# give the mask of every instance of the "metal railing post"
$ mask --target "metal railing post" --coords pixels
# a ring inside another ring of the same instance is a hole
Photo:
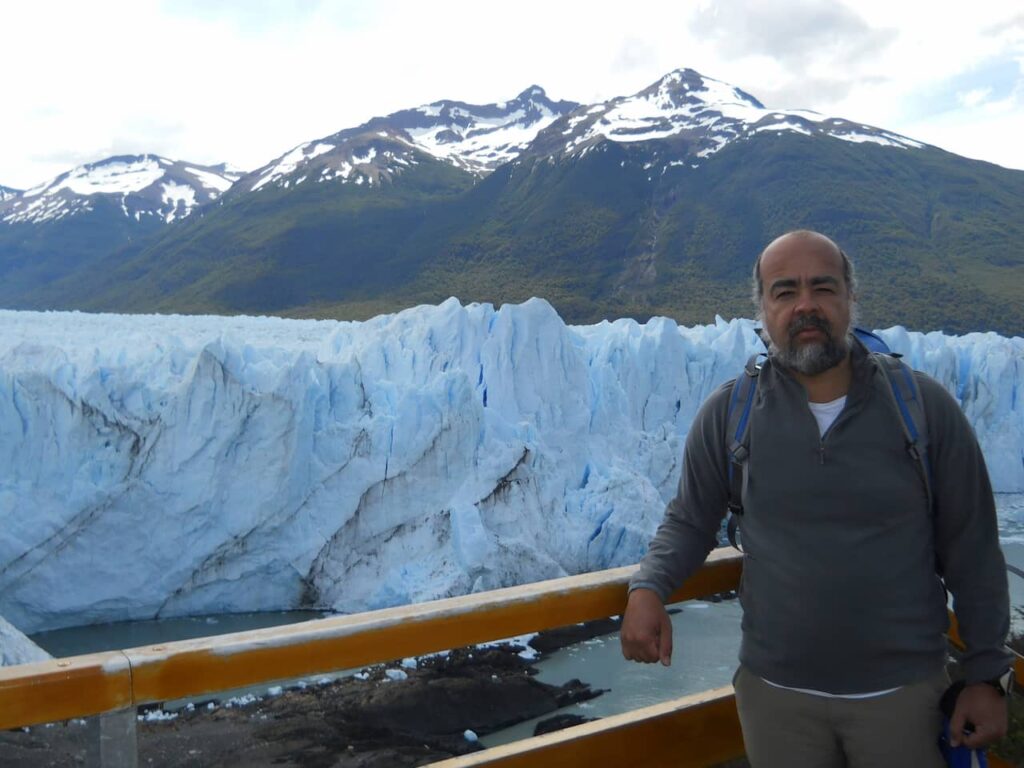
[[[90,768],[138,768],[137,720],[136,709],[131,707],[89,718],[88,746],[86,764]]]

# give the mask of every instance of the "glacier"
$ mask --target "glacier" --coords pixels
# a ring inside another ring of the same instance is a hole
[[[43,661],[52,658],[50,654],[41,648],[2,617],[0,617],[0,667]]]
[[[351,612],[431,599],[637,562],[677,484],[682,443],[699,405],[718,384],[736,375],[749,355],[761,349],[748,319],[686,329],[665,318],[571,327],[540,298],[500,308],[451,300],[357,323],[244,317],[131,316],[0,311],[0,613],[25,633],[105,621],[308,607]],[[1024,340],[981,333],[958,337],[894,328],[878,332],[913,365],[934,375],[958,398],[979,436],[997,492],[1024,492],[1024,400],[1018,393],[1024,370]]]

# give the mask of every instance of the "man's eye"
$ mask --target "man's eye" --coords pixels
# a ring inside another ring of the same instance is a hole
[[[793,295],[795,291],[789,290],[784,290],[776,292],[776,298],[786,298]]]
[[[817,289],[818,292],[823,292],[831,294],[835,292],[834,288],[827,286],[819,286]]]

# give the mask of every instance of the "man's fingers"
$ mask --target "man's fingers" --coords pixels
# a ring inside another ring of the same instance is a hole
[[[962,737],[962,742],[964,746],[973,749],[983,747],[990,739],[990,735],[985,733],[984,730],[979,728],[969,733],[965,733]]]
[[[629,634],[623,633],[622,640],[622,647],[623,655],[627,660],[632,661],[649,663],[658,660],[658,639],[654,633],[646,635],[629,632]]]
[[[662,617],[660,628],[660,661],[663,666],[670,666],[673,647],[673,637],[672,624],[666,612]]]
[[[651,663],[656,662],[659,658],[659,639],[657,635],[653,635],[648,641],[645,647],[645,652],[643,661],[646,663]]]
[[[1006,732],[997,726],[990,726],[987,724],[980,724],[972,730],[968,727],[962,737],[962,741],[964,745],[972,749],[977,749],[985,747],[998,740],[1006,736]]]
[[[997,727],[991,727],[983,724],[978,726],[972,731],[969,727],[963,735],[962,740],[964,745],[972,749],[979,749],[985,747],[998,740],[1005,737],[1006,733],[1002,731]]]
[[[644,663],[650,663],[658,660],[659,655],[658,653],[657,638],[652,638],[645,641],[639,641],[626,645],[624,644],[623,654],[626,660]]]

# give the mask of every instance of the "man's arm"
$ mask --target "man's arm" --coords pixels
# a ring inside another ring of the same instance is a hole
[[[682,469],[677,494],[668,505],[663,519],[647,552],[630,582],[630,595],[624,615],[621,636],[624,657],[635,661],[670,663],[672,648],[671,625],[663,605],[671,593],[699,568],[717,542],[717,535],[726,507],[728,491],[725,438],[726,414],[731,385],[727,383],[710,396],[701,407],[686,439]]]
[[[1007,716],[1006,701],[997,690],[983,681],[996,679],[1010,666],[1012,657],[1005,647],[1009,626],[1009,602],[1006,568],[998,537],[998,525],[991,487],[983,456],[974,433],[956,401],[935,380],[919,375],[918,379],[926,411],[935,517],[935,547],[944,580],[952,596],[960,634],[966,648],[962,663],[967,686],[960,695],[951,723],[951,739],[973,748],[983,746],[1005,735]],[[964,722],[971,722],[975,727],[974,735],[963,735]]]

